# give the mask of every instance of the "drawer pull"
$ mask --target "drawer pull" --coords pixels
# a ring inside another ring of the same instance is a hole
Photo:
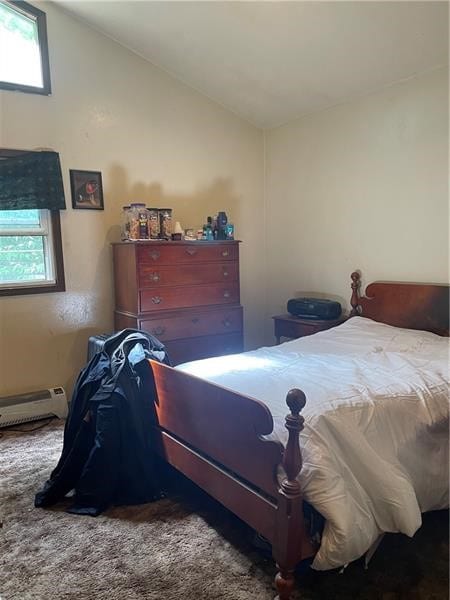
[[[227,270],[225,268],[223,271],[223,275],[224,277],[228,277],[229,274]]]
[[[166,328],[162,326],[158,326],[152,330],[152,334],[156,336],[162,335],[165,333],[166,329]]]
[[[229,327],[231,326],[231,322],[230,319],[226,318],[222,321],[222,323],[224,326],[225,327]]]
[[[229,255],[229,251],[227,250],[223,250],[222,252],[222,256],[225,257],[227,257]]]
[[[155,296],[151,298],[151,299],[154,304],[159,304],[161,303],[163,299],[162,298],[158,296]]]
[[[188,248],[187,250],[186,248],[186,253],[191,256],[195,255],[197,252],[197,250],[192,248]]]
[[[155,250],[150,253],[150,257],[154,260],[157,260],[160,256],[160,252]]]
[[[154,282],[158,282],[160,279],[160,277],[158,273],[154,272],[149,275],[149,279]]]
[[[194,324],[197,324],[199,322],[199,318],[193,318],[191,322]]]
[[[230,298],[231,294],[227,289],[225,292],[224,290],[223,297],[226,298]]]

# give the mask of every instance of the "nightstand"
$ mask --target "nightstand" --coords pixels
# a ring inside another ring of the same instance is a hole
[[[314,334],[315,333],[329,329],[343,323],[347,318],[346,316],[342,316],[337,319],[322,320],[312,319],[305,319],[293,316],[289,314],[284,314],[271,317],[274,319],[274,333],[278,345],[280,342],[280,338],[284,337],[293,339]]]

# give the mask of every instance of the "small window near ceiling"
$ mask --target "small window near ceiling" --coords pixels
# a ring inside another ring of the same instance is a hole
[[[45,209],[27,209],[25,210],[0,210],[0,295],[57,291],[64,291],[64,277],[62,259],[59,212]]]
[[[45,13],[26,2],[13,0],[0,0],[0,88],[10,90],[16,90],[47,95],[51,93],[46,23]]]

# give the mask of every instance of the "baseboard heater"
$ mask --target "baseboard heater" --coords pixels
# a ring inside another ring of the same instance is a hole
[[[68,405],[65,390],[61,387],[56,387],[23,394],[5,397],[0,397],[0,427],[4,427],[41,419],[54,416],[61,418],[66,418],[68,413]]]

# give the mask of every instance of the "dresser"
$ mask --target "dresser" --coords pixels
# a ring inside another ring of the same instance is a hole
[[[239,265],[239,241],[140,241],[113,244],[114,279],[115,287],[115,330],[131,327],[147,331],[164,343],[173,364],[214,356],[240,352],[243,348],[242,308],[240,304]]]

